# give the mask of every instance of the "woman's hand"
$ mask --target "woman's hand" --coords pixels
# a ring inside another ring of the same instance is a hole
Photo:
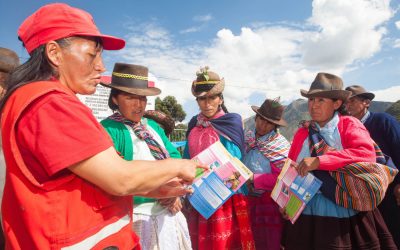
[[[171,198],[159,199],[158,202],[160,205],[166,208],[168,208],[170,205],[174,203],[177,197],[173,197]]]
[[[180,211],[182,211],[181,210],[183,206],[179,197],[173,197],[175,198],[162,199],[158,200],[159,204],[166,208],[174,215]]]
[[[250,178],[247,180],[246,184],[248,189],[250,193],[253,192],[254,192],[254,174],[251,174]]]
[[[307,175],[309,171],[315,170],[318,169],[320,163],[318,157],[306,157],[298,164],[297,169],[298,173],[302,176],[303,176]]]
[[[183,184],[191,184],[193,181],[195,177],[197,168],[201,168],[207,170],[209,169],[209,167],[193,160],[177,159],[170,159],[168,160],[173,160],[179,169],[179,173],[178,176],[182,181]]]
[[[180,211],[181,211],[181,210],[183,206],[181,201],[179,197],[176,197],[171,199],[171,203],[167,206],[168,210],[174,215]]]
[[[184,184],[183,185],[181,180],[177,178],[174,178],[168,182],[149,192],[140,196],[142,196],[156,198],[169,198],[173,197],[173,198],[184,195],[193,193],[193,191],[192,187]]]
[[[284,208],[280,208],[279,206],[279,211],[281,214],[283,218],[283,219],[288,220],[290,220],[290,218],[286,212],[286,209]]]

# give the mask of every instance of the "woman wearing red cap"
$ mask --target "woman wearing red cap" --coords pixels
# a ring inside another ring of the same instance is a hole
[[[89,14],[82,10],[71,7],[65,4],[50,4],[41,8],[23,22],[19,29],[18,34],[30,55],[29,60],[19,67],[9,77],[7,93],[0,106],[4,151],[7,164],[6,181],[2,210],[7,249],[132,249],[139,246],[137,237],[132,230],[132,195],[137,194],[153,197],[168,197],[182,195],[188,192],[181,183],[191,183],[194,177],[196,165],[193,161],[168,159],[160,161],[124,161],[116,152],[108,135],[94,117],[89,109],[79,101],[75,94],[93,94],[100,79],[101,73],[105,71],[101,56],[102,49],[114,50],[123,48],[125,43],[122,39],[103,35],[98,30]]]

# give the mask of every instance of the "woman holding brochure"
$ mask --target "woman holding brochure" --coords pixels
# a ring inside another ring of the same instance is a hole
[[[253,178],[249,181],[250,191],[248,196],[252,231],[253,232],[255,244],[257,249],[267,249],[276,250],[280,249],[280,242],[283,225],[282,219],[278,206],[271,197],[271,192],[288,155],[290,144],[278,131],[278,127],[282,126],[286,126],[286,121],[282,119],[284,108],[279,102],[279,98],[274,100],[266,99],[260,107],[252,106],[253,111],[256,113],[255,122],[255,129],[247,132],[245,136],[246,149],[246,153],[243,159],[244,164],[254,173]]]
[[[169,158],[181,158],[180,154],[171,143],[161,127],[154,120],[143,117],[147,102],[147,96],[152,96],[160,94],[160,89],[150,85],[147,80],[148,76],[148,69],[144,66],[121,63],[116,63],[113,70],[110,84],[102,84],[103,86],[111,88],[108,104],[110,108],[115,113],[100,122],[109,134],[113,141],[115,148],[125,160],[161,160]],[[172,249],[185,250],[191,248],[190,239],[186,219],[181,211],[182,205],[179,197],[163,199],[156,199],[138,196],[134,196],[133,223],[133,229],[140,238],[140,243],[143,250],[156,249],[165,250]]]
[[[343,90],[343,84],[341,79],[334,75],[326,73],[318,73],[309,90],[310,91],[301,90],[301,94],[308,99],[308,110],[312,119],[308,127],[302,127],[295,134],[289,154],[289,158],[298,162],[298,172],[304,176],[308,171],[319,170],[314,172],[319,178],[318,172],[337,171],[347,168],[349,164],[360,163],[358,167],[365,175],[369,175],[367,168],[363,168],[362,163],[376,163],[376,154],[373,142],[364,126],[355,118],[343,115],[343,103],[350,96],[351,92]],[[378,209],[373,209],[363,212],[337,205],[341,200],[334,201],[328,196],[329,180],[322,180],[323,184],[320,190],[309,202],[295,223],[285,222],[282,239],[282,245],[284,249],[391,249],[397,249]],[[333,185],[333,189],[338,186]]]
[[[223,77],[222,80],[218,74],[208,70],[208,66],[199,70],[196,74],[197,78],[193,81],[191,90],[196,99],[201,113],[193,117],[189,123],[187,135],[188,143],[184,152],[184,158],[192,158],[211,145],[216,141],[220,141],[229,152],[234,156],[240,159],[244,151],[244,138],[241,117],[237,114],[227,112],[222,93],[225,85]],[[186,211],[193,249],[255,249],[252,232],[250,226],[248,214],[248,205],[246,196],[242,194],[242,189],[238,189],[240,190],[230,198],[207,220],[200,215],[191,205]]]

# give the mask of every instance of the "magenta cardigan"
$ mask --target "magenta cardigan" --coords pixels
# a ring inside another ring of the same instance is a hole
[[[352,163],[357,162],[376,162],[376,156],[373,141],[370,136],[369,133],[361,122],[356,118],[349,116],[339,116],[338,128],[341,139],[343,150],[332,151],[326,152],[323,156],[318,156],[320,163],[319,170],[333,171]],[[289,158],[296,161],[304,142],[308,137],[308,129],[304,128],[299,128],[295,135],[289,152]]]

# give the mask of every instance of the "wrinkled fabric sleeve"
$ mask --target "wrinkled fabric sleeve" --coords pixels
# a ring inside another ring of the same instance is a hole
[[[376,162],[376,155],[374,147],[373,142],[368,132],[361,122],[355,118],[346,116],[345,117],[341,117],[338,125],[339,129],[340,136],[342,141],[343,150],[328,151],[323,156],[318,156],[320,163],[319,169],[322,170],[332,171],[343,167],[349,164],[357,162]]]

